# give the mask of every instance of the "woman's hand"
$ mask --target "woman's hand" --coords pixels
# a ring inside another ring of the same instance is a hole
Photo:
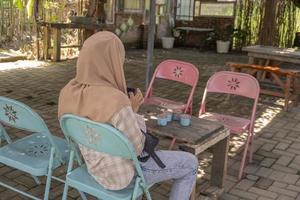
[[[129,92],[129,100],[130,98],[132,108],[135,113],[137,113],[139,109],[139,108],[142,104],[144,100],[143,95],[139,88],[138,89],[137,87],[136,94],[131,93],[133,92]]]

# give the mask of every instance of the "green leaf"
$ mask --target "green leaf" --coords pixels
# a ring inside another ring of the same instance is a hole
[[[23,4],[22,0],[13,0],[13,5],[15,5],[19,10],[23,10],[24,6],[23,8]]]
[[[33,9],[35,1],[36,0],[28,0],[26,7],[27,13],[28,14],[28,18],[31,18],[33,14]]]

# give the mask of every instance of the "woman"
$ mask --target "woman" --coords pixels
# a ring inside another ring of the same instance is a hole
[[[117,36],[110,32],[98,32],[85,41],[79,55],[77,63],[77,70],[76,77],[69,82],[61,91],[59,98],[58,115],[60,116],[66,113],[71,113],[79,116],[86,117],[94,121],[110,123],[113,126],[121,131],[132,143],[138,155],[142,154],[145,138],[141,130],[146,130],[144,118],[136,113],[143,101],[143,96],[139,89],[135,95],[130,93],[128,98],[124,73],[123,66],[125,59],[125,51],[122,43]],[[170,196],[170,200],[187,200],[190,195],[196,179],[198,162],[196,157],[189,153],[176,151],[158,151],[157,154],[166,166],[163,170],[150,158],[146,163],[140,163],[147,183],[150,184],[160,182],[166,180],[175,179]],[[95,179],[100,184],[107,189],[112,190],[120,190],[127,187],[135,175],[132,161],[93,151],[80,145],[80,149],[87,166],[89,172]]]

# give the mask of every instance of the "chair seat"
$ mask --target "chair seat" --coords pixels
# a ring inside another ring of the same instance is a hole
[[[201,118],[213,121],[217,121],[223,123],[226,128],[230,129],[232,133],[239,134],[248,130],[250,124],[250,120],[248,119],[237,117],[226,115],[225,115],[214,113],[207,112],[203,114],[199,117]]]
[[[97,183],[93,177],[89,174],[85,165],[81,165],[83,166],[79,167],[71,172],[67,175],[67,181],[69,186],[76,188],[80,188],[81,191],[92,195],[104,200],[130,200],[132,197],[132,195],[134,187],[134,182],[131,183],[127,188],[120,190],[108,190],[103,187],[98,183]],[[142,195],[143,191],[142,192],[141,186],[138,190],[138,196]]]
[[[150,104],[157,105],[161,107],[168,108],[166,109],[179,110],[184,110],[186,108],[186,104],[182,103],[183,102],[178,102],[163,98],[157,97],[151,97],[147,99],[146,99],[144,103],[146,104]]]
[[[51,146],[47,137],[39,133],[35,133],[28,136],[18,140],[15,142],[6,145],[0,148],[0,163],[1,163],[31,174],[37,176],[47,175],[48,170],[49,160],[50,156]],[[55,136],[52,136],[53,139],[58,148],[63,155],[64,160],[67,160],[69,153],[67,142],[66,140]],[[54,169],[60,166],[61,162],[54,158],[53,167]]]

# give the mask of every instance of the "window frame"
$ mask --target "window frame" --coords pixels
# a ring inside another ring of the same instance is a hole
[[[138,14],[142,14],[144,13],[145,5],[145,0],[139,0],[137,1],[141,1],[141,5],[139,9],[125,9],[125,8],[121,10],[120,5],[120,0],[116,0],[116,13],[126,13],[124,14],[129,13],[130,15],[130,13],[134,14],[134,13]],[[125,1],[127,0],[122,0]]]
[[[180,2],[184,0],[177,0],[176,1],[176,20],[183,21],[193,21],[195,16],[195,2],[198,0],[189,0],[190,2],[190,10],[192,6],[193,10],[192,8],[192,12],[191,14],[193,15],[178,15],[177,13],[177,9],[179,8],[177,3],[179,2],[177,1],[181,1]],[[189,18],[191,19],[180,19],[180,17],[184,17]]]
[[[222,18],[233,18],[235,17],[235,13],[236,1],[230,1],[218,0],[217,2],[205,1],[200,1],[200,12],[199,10],[200,15],[196,17],[207,17]],[[233,12],[231,16],[221,15],[203,15],[201,11],[203,3],[204,4],[232,4],[233,6]]]

